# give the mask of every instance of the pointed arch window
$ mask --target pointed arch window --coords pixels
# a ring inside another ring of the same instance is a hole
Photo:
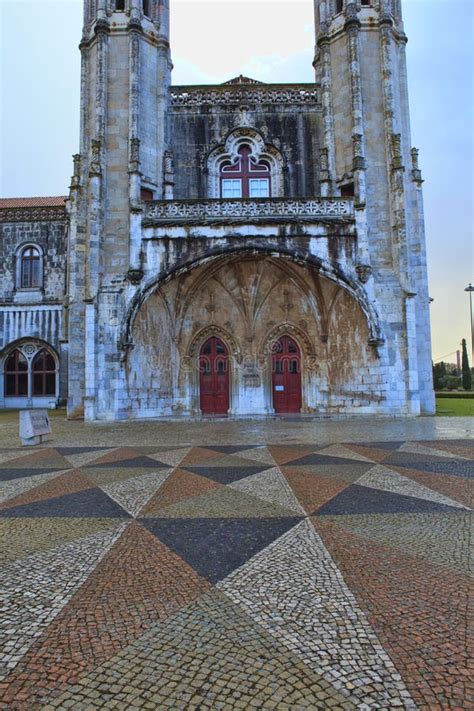
[[[44,396],[55,395],[56,389],[56,366],[54,358],[50,352],[45,349],[41,349],[35,356],[32,363],[32,373],[33,383],[32,392],[33,396]]]
[[[42,285],[42,261],[40,252],[38,248],[33,246],[28,246],[21,251],[20,262],[20,287],[25,289],[30,288],[40,288]]]
[[[238,152],[238,161],[233,163],[227,161],[221,165],[220,172],[220,189],[222,198],[267,198],[271,196],[271,169],[269,164],[265,161],[258,162],[251,156],[251,150],[249,146],[242,146]]]
[[[5,396],[28,396],[28,362],[25,356],[16,348],[8,357],[5,364]]]

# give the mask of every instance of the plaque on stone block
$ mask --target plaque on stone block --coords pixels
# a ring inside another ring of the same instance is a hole
[[[46,410],[25,410],[20,412],[19,427],[19,433],[21,441],[23,445],[33,445],[40,444],[51,432],[51,427],[49,417]]]

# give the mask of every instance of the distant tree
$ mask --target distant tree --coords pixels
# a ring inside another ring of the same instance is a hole
[[[463,389],[467,391],[471,390],[472,382],[471,370],[469,365],[466,340],[462,338],[462,383]]]
[[[433,365],[433,377],[434,389],[437,390],[441,389],[443,386],[442,381],[446,375],[446,364],[442,361]]]

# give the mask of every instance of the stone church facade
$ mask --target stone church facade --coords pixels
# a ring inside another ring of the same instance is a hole
[[[103,420],[211,415],[344,414],[416,415],[433,413],[429,308],[421,175],[410,135],[404,32],[399,0],[316,0],[315,84],[264,84],[242,76],[218,86],[172,86],[169,34],[169,0],[84,0],[81,85],[81,137],[68,199],[41,205],[0,201],[0,224],[5,275],[0,294],[2,405],[34,406],[67,398],[69,416]]]

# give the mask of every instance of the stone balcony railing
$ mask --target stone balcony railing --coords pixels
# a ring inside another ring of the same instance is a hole
[[[152,224],[171,224],[198,223],[215,224],[225,222],[251,223],[260,222],[317,222],[321,220],[350,221],[354,220],[354,204],[351,198],[261,198],[259,199],[222,199],[154,201],[146,204],[144,214],[144,222]]]

